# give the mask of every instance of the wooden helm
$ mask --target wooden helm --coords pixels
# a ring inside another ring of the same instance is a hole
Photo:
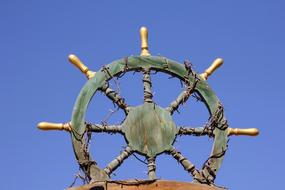
[[[55,124],[43,122],[39,123],[38,127],[43,130],[58,129],[69,131],[71,135],[74,152],[80,166],[90,182],[103,181],[108,181],[112,172],[121,165],[124,160],[128,158],[131,154],[136,153],[145,156],[148,162],[148,177],[151,181],[156,179],[155,168],[156,170],[155,161],[156,157],[163,153],[170,154],[183,166],[186,171],[192,175],[195,183],[214,185],[215,178],[227,149],[228,135],[258,135],[258,129],[235,129],[229,128],[222,105],[215,93],[209,86],[206,80],[223,62],[222,58],[216,59],[212,65],[203,73],[199,75],[192,68],[190,63],[186,61],[182,64],[165,57],[157,56],[151,56],[148,50],[147,35],[147,28],[141,27],[142,49],[141,56],[130,56],[113,62],[105,66],[95,73],[91,71],[74,55],[69,55],[69,60],[83,72],[89,79],[83,87],[74,105],[71,122],[63,124]],[[122,134],[125,138],[127,146],[122,153],[103,169],[99,168],[89,152],[87,138],[89,132],[96,132],[117,133]],[[123,122],[119,125],[92,124],[87,122],[85,118],[88,106],[96,92],[101,91],[120,108],[124,111],[125,115]],[[207,135],[214,140],[211,153],[201,169],[197,168],[174,147],[175,139],[181,135],[189,135],[198,136]],[[177,78],[184,82],[185,88],[173,102],[166,108],[158,106],[153,100],[151,76],[151,72],[161,72]],[[109,81],[114,77],[123,77],[124,74],[131,71],[141,72],[143,75],[144,102],[140,105],[129,106],[125,101],[118,93],[110,88]],[[180,105],[185,103],[193,93],[204,103],[208,110],[210,115],[208,122],[203,126],[198,128],[177,126],[173,120],[172,115],[177,110]]]

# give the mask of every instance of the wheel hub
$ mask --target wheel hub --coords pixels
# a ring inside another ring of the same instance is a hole
[[[135,107],[131,107],[129,112],[125,120],[122,125],[123,132],[125,133],[125,137],[128,142],[129,146],[140,153],[148,156],[153,157],[160,153],[170,149],[174,141],[176,133],[176,126],[169,112],[163,108],[153,103],[143,103],[145,104]]]

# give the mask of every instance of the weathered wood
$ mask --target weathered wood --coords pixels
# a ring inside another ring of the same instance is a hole
[[[124,160],[128,158],[133,152],[133,151],[130,147],[126,147],[125,150],[123,150],[119,156],[115,158],[112,162],[108,164],[104,170],[106,173],[106,174],[110,176],[110,174],[114,171],[122,164]]]
[[[109,125],[95,124],[91,124],[87,123],[86,125],[87,129],[93,132],[98,133],[102,133],[102,132],[114,134],[112,133],[118,133],[123,134],[121,125]]]
[[[222,190],[222,188],[219,188],[211,186],[206,185],[198,184],[183,182],[161,180],[159,180],[151,182],[145,181],[130,180],[126,181],[118,181],[100,182],[82,186],[80,187],[75,187],[67,189],[68,190]]]
[[[209,135],[207,136],[212,136],[212,131],[211,131],[207,128],[203,127],[199,127],[195,128],[191,127],[179,127],[178,130],[178,135],[187,135],[200,136]]]
[[[153,99],[153,95],[151,89],[152,85],[150,75],[150,71],[151,70],[147,69],[143,72],[143,78],[144,94],[144,101],[150,103],[151,103],[153,102],[152,97]]]
[[[187,172],[192,174],[193,177],[195,177],[198,173],[196,169],[195,170],[195,165],[190,162],[190,160],[189,160],[185,157],[178,151],[173,147],[171,147],[173,148],[169,150],[169,154],[171,154],[183,167]]]
[[[147,159],[148,161],[148,176],[150,180],[152,180],[156,179],[156,170],[155,157],[151,157]]]
[[[129,113],[128,112],[128,106],[125,102],[124,98],[121,97],[118,92],[117,92],[109,87],[109,83],[106,82],[106,83],[101,89],[104,94],[113,102],[120,108],[124,110],[125,114]]]
[[[178,109],[180,105],[186,103],[189,98],[194,91],[197,81],[195,81],[190,87],[187,83],[186,89],[181,92],[176,99],[172,102],[171,102],[170,106],[166,108],[172,115],[174,111],[178,110]]]
[[[124,121],[122,125],[122,129],[128,142],[128,145],[134,150],[149,157],[154,157],[158,154],[165,151],[170,149],[175,139],[176,133],[177,131],[176,126],[169,112],[157,105],[153,103],[144,103],[143,105],[135,107],[131,107],[128,115]]]
[[[125,59],[122,59],[115,61],[99,70],[94,77],[89,80],[82,89],[78,97],[74,106],[71,123],[72,127],[72,136],[73,144],[77,144],[80,145],[86,130],[85,121],[85,116],[89,103],[96,92],[103,87],[105,83],[115,76],[119,76],[126,71],[145,71],[147,69],[166,73],[178,78],[191,84],[196,80],[195,76],[199,77],[199,81],[195,87],[195,91],[202,99],[209,111],[210,115],[214,114],[220,105],[220,101],[209,86],[206,81],[202,80],[202,78],[193,72],[194,76],[190,75],[188,76],[188,72],[183,65],[164,57],[148,56],[132,56],[128,58],[127,67],[128,69],[126,70],[126,63]],[[211,154],[201,172],[206,180],[209,184],[214,182],[215,176],[222,163],[224,153],[227,148],[227,130],[224,130],[219,127],[215,127],[213,130],[214,136],[214,142]],[[74,151],[78,160],[82,158],[86,157],[86,153],[81,150],[82,146],[74,146]],[[226,120],[223,114],[219,123],[224,123]],[[154,156],[159,153],[155,152],[156,153],[147,156]],[[87,157],[90,157],[89,152]],[[184,79],[186,75],[188,78]],[[202,183],[205,181],[198,181]]]

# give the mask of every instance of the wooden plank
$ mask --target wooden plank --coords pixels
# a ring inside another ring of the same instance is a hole
[[[151,182],[145,181],[127,180],[129,181],[119,181],[99,182],[95,183],[86,185],[79,187],[73,187],[66,190],[175,190],[222,190],[221,188],[205,185],[186,182],[169,181],[163,180],[159,180]]]

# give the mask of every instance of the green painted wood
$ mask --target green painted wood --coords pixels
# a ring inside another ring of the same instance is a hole
[[[187,76],[187,72],[183,65],[164,57],[149,56],[145,57],[137,56],[132,56],[128,58],[127,66],[125,59],[117,60],[106,66],[96,73],[95,77],[87,81],[76,100],[72,115],[71,123],[73,128],[72,133],[72,140],[75,154],[78,160],[90,160],[92,156],[88,155],[86,158],[86,153],[81,150],[84,141],[82,140],[85,129],[85,114],[89,104],[97,90],[101,88],[105,83],[107,81],[114,76],[117,76],[121,74],[125,71],[130,71],[134,70],[141,71],[146,68],[170,74],[183,80],[186,75],[191,83],[195,80],[191,75]],[[203,168],[202,172],[208,180],[213,181],[217,172],[220,167],[223,157],[216,158],[215,155],[222,153],[227,147],[227,135],[226,130],[222,130],[218,128],[215,128],[214,133],[215,134],[212,151],[210,155],[211,158],[207,161],[208,167]],[[218,109],[220,102],[216,95],[208,85],[207,82],[200,78],[200,80],[196,86],[196,91],[202,96],[211,116]],[[226,121],[224,115],[222,115],[221,121]],[[210,172],[208,168],[212,170]],[[155,152],[160,152],[156,150]]]
[[[124,133],[130,147],[134,150],[149,157],[154,157],[158,154],[167,150],[171,148],[175,138],[177,130],[170,113],[166,110],[153,103],[144,103],[143,105],[131,108],[127,116],[122,125],[122,129]]]

